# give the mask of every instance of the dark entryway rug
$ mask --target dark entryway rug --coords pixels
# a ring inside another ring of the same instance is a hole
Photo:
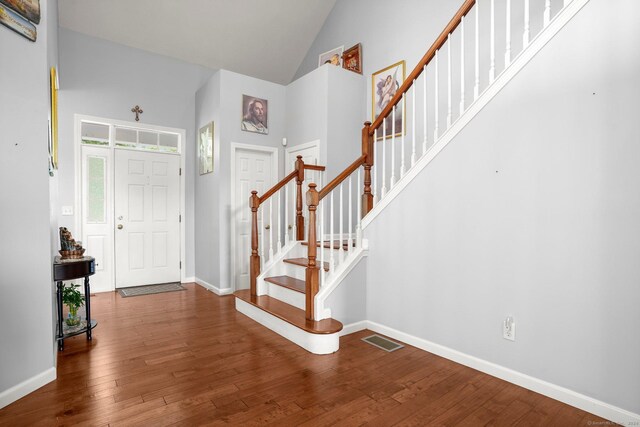
[[[170,283],[153,285],[149,285],[134,287],[117,289],[122,297],[130,297],[134,296],[154,294],[167,292],[180,291],[186,290],[180,283],[176,282],[174,283]]]

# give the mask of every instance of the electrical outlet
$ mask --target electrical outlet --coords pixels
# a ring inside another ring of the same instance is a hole
[[[508,316],[503,323],[503,338],[508,340],[515,341],[515,330],[516,326],[514,320],[512,316]]]

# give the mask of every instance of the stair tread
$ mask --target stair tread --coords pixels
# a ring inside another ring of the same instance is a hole
[[[339,250],[338,249],[342,246],[344,250],[349,250],[348,242],[347,240],[343,240],[341,246],[340,244],[338,240],[334,240],[333,243],[333,249]],[[325,241],[323,245],[324,248],[330,248],[330,243],[329,241]],[[301,242],[303,246],[308,246],[308,241]],[[318,242],[317,241],[316,247],[320,247],[320,243]],[[353,248],[355,245],[355,241],[351,243]]]
[[[309,333],[318,334],[330,334],[338,332],[343,328],[342,323],[334,319],[325,319],[318,321],[311,321],[306,319],[304,310],[299,309],[276,299],[265,295],[261,296],[252,297],[249,290],[235,291],[234,296],[283,320]]]
[[[303,293],[305,293],[306,284],[304,280],[300,280],[289,276],[284,275],[282,276],[276,276],[263,279],[268,282],[273,283],[286,288]]]
[[[282,260],[286,263],[288,263],[298,265],[300,266],[307,267],[308,263],[308,258],[300,257],[302,258],[294,258],[286,259]],[[324,269],[325,271],[329,271],[329,264],[328,262],[324,262]],[[316,263],[319,264],[319,262]]]

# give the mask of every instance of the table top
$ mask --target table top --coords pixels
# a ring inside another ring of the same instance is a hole
[[[54,259],[54,264],[63,264],[81,262],[89,262],[95,259],[93,258],[95,257],[88,256],[84,256],[80,258],[78,258],[62,259],[61,256],[55,256]]]

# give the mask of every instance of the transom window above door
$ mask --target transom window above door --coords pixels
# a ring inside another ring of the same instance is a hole
[[[180,154],[181,150],[181,142],[180,134],[155,130],[142,127],[136,128],[85,121],[81,121],[81,144],[87,145],[122,148],[144,151],[162,152],[167,153]]]

